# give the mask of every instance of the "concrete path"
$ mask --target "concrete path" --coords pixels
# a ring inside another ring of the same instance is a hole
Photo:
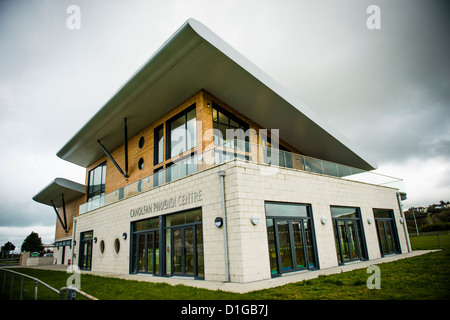
[[[83,271],[83,273],[101,276],[118,278],[127,280],[146,281],[156,283],[166,283],[172,285],[183,285],[212,290],[218,290],[236,293],[245,293],[284,285],[289,283],[293,283],[316,278],[321,275],[328,275],[360,269],[367,268],[371,265],[375,265],[412,257],[421,255],[439,250],[419,250],[399,255],[393,255],[378,259],[367,261],[361,261],[350,263],[340,266],[320,270],[295,272],[286,274],[280,277],[248,283],[223,282],[203,280],[196,280],[191,278],[181,277],[161,277],[143,274],[138,274],[128,275],[98,272]],[[66,271],[68,266],[60,265],[50,265],[46,266],[33,267],[35,268]]]

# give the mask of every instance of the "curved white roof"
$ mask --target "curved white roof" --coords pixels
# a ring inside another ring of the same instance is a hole
[[[370,161],[336,130],[300,101],[295,98],[270,77],[252,63],[201,23],[193,19],[188,19],[148,60],[81,129],[57,154],[61,158],[81,166],[86,167],[104,155],[96,140],[100,140],[110,151],[123,144],[123,119],[127,118],[129,138],[165,114],[171,109],[200,90],[204,89],[267,129],[279,129],[280,138],[310,156],[362,169],[369,170],[376,168],[376,164]]]

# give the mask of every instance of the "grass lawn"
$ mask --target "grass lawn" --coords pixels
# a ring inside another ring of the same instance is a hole
[[[239,300],[243,299],[248,300],[335,300],[448,300],[450,296],[450,235],[440,236],[442,250],[438,252],[378,265],[381,271],[381,289],[367,289],[366,281],[370,275],[363,269],[333,275],[323,276],[313,279],[269,289],[240,294],[194,288],[181,285],[173,286],[169,285],[101,277],[82,274],[81,279],[82,290],[102,300]],[[65,286],[68,274],[61,271],[50,271],[24,268],[13,270],[30,275],[39,279],[58,289]],[[433,239],[421,237],[412,241],[414,248],[424,249],[431,244]],[[23,299],[32,299],[34,290],[31,282],[24,281],[25,294]],[[56,294],[50,294],[45,288],[39,287],[39,299],[57,299]],[[8,274],[6,285],[6,290],[9,296],[10,278]],[[3,273],[1,273],[0,285],[3,285]],[[13,298],[18,300],[18,292],[15,292]]]

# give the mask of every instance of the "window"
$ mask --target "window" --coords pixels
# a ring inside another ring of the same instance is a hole
[[[104,199],[105,192],[106,170],[106,161],[95,168],[89,171],[88,180],[88,188],[87,201],[93,203],[93,207],[97,207],[101,206]]]
[[[224,110],[219,106],[213,102],[213,110],[212,108],[213,114],[214,142],[215,145],[222,146],[226,145],[226,147],[249,152],[249,140],[248,131],[249,125]],[[229,132],[227,136],[227,130],[234,130]]]
[[[287,272],[309,269],[314,269],[318,267],[317,262],[317,254],[314,236],[313,225],[311,219],[311,205],[288,203],[283,203],[265,202],[266,220],[271,276],[279,276]]]
[[[333,219],[336,250],[339,263],[343,263],[358,260],[363,260],[367,259],[367,252],[365,244],[363,231],[360,216],[359,208],[343,207],[331,207],[331,214]]]
[[[156,165],[162,162],[163,160],[164,137],[163,136],[163,123],[154,130],[154,165]]]
[[[141,136],[139,141],[139,145],[138,143],[140,149],[142,149],[144,145],[145,141],[145,138],[142,136]]]
[[[135,222],[132,225],[133,230],[132,259],[132,273],[146,273],[159,274],[160,253],[159,234],[160,220],[158,217],[148,219]]]
[[[167,136],[166,159],[169,159],[193,148],[196,146],[196,113],[195,104],[194,104],[188,108],[168,121],[166,125]]]
[[[175,275],[202,277],[204,276],[203,236],[202,227],[202,213],[201,209],[195,209],[184,212],[172,214],[165,216],[165,238],[166,248],[169,248],[170,258],[166,260],[166,274]]]
[[[117,237],[114,241],[114,251],[116,255],[119,254],[120,250],[120,242],[118,238]]]
[[[184,211],[137,221],[131,222],[130,267],[130,273],[148,273],[160,276],[171,276],[175,275],[188,276],[193,276],[197,278],[204,278],[204,257],[203,242],[202,213],[201,208],[191,210]]]
[[[381,254],[382,258],[386,255],[396,253],[400,253],[400,247],[398,239],[397,229],[395,223],[393,210],[387,209],[373,209],[374,216],[376,225]]]
[[[105,251],[105,244],[104,240],[101,240],[100,245],[100,254],[103,255]]]
[[[144,165],[144,159],[141,157],[138,162],[138,169],[141,170],[143,169]]]

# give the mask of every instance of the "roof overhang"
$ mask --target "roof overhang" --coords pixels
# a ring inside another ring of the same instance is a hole
[[[204,89],[267,129],[279,129],[281,139],[310,156],[366,170],[376,169],[376,164],[363,155],[343,136],[308,107],[296,99],[265,73],[202,24],[193,19],[189,19],[144,64],[57,154],[60,158],[84,167],[88,166],[104,155],[96,140],[101,140],[111,151],[123,144],[123,119],[127,118],[129,136],[133,136],[163,116],[171,109],[200,90]]]
[[[33,197],[34,201],[47,205],[52,206],[52,202],[58,207],[62,206],[62,194],[64,197],[64,202],[67,203],[80,197],[85,195],[86,188],[84,185],[65,179],[61,178],[57,178],[49,184]]]

